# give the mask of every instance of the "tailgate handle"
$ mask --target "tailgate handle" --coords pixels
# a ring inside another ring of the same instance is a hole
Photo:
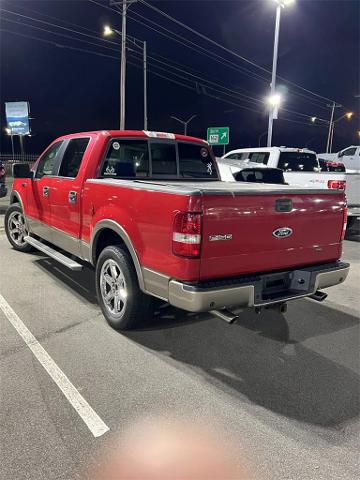
[[[291,199],[277,199],[275,203],[275,210],[279,212],[291,212],[293,208],[292,201]]]

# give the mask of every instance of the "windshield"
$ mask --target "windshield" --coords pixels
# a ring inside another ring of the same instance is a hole
[[[279,168],[286,172],[294,172],[292,171],[301,172],[320,172],[318,161],[316,155],[311,153],[297,152],[281,152],[279,160],[278,167]]]

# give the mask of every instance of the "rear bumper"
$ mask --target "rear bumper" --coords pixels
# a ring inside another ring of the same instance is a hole
[[[335,262],[335,263],[313,266],[302,269],[297,269],[270,274],[265,274],[214,281],[197,284],[188,284],[171,279],[169,283],[169,303],[174,306],[192,312],[198,312],[231,307],[254,307],[274,304],[312,295],[318,290],[342,283],[347,277],[350,265],[343,262]]]

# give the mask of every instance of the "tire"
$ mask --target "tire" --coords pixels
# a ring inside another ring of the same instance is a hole
[[[350,229],[354,227],[356,222],[356,218],[358,217],[352,216],[348,216],[347,221],[347,228]]]
[[[96,266],[96,289],[98,301],[103,314],[110,326],[117,330],[129,330],[138,327],[143,323],[145,318],[151,316],[153,312],[152,307],[152,297],[145,294],[140,290],[137,275],[131,257],[126,249],[119,246],[114,245],[105,248],[99,256]]]
[[[31,252],[34,248],[22,239],[28,234],[26,227],[25,217],[19,204],[12,204],[7,210],[5,216],[5,231],[8,239],[13,248],[18,251],[25,252]]]

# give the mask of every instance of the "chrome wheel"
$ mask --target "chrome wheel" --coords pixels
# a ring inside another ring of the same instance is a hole
[[[26,226],[24,215],[20,212],[14,211],[9,215],[8,222],[8,232],[12,240],[17,246],[21,247],[26,244],[24,237],[28,235],[28,232]]]
[[[99,280],[102,299],[107,310],[113,315],[116,315],[119,319],[125,314],[128,293],[124,276],[118,264],[113,259],[109,259],[104,262],[101,268],[100,276]]]

